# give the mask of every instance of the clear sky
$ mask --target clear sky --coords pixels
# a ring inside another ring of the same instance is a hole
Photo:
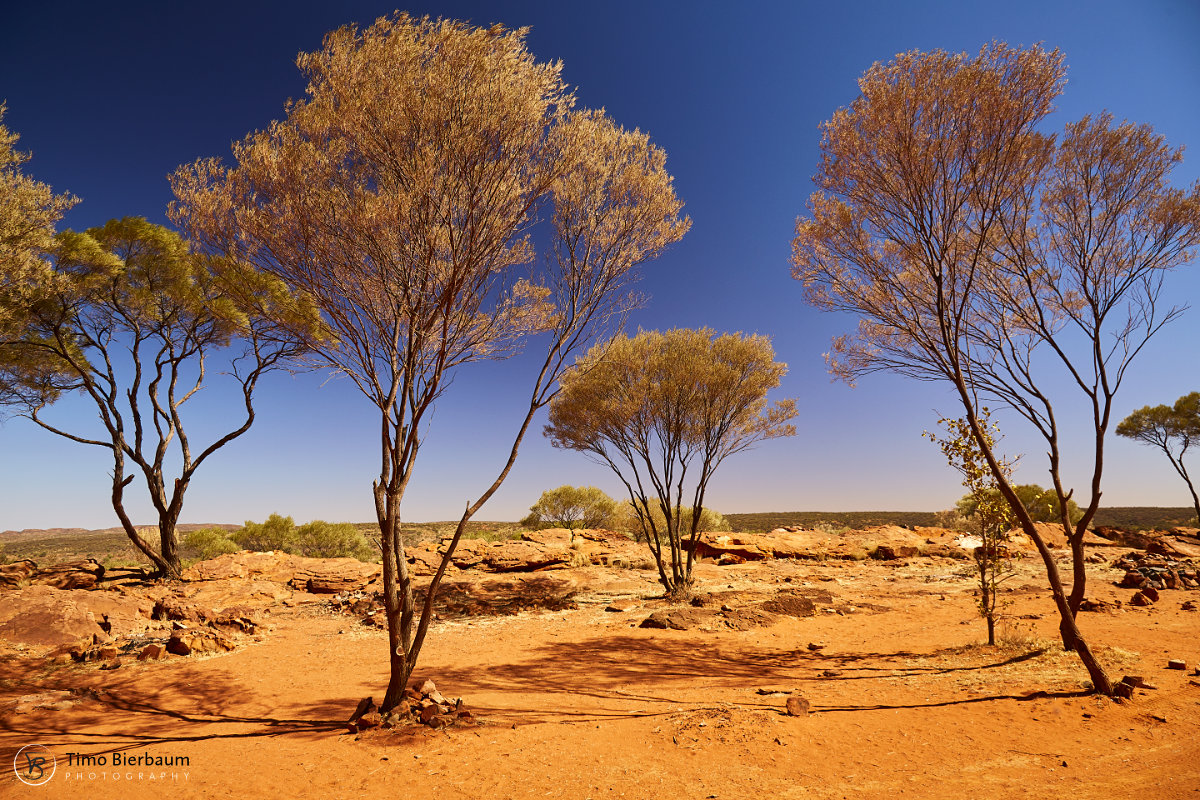
[[[910,49],[976,50],[991,39],[1061,48],[1069,66],[1068,83],[1050,128],[1107,108],[1120,118],[1151,124],[1172,143],[1194,148],[1174,176],[1181,187],[1200,177],[1200,4],[1192,2],[746,2],[498,2],[410,2],[408,12],[532,28],[527,45],[540,60],[561,60],[583,106],[603,107],[622,125],[646,130],[662,148],[694,226],[684,240],[643,270],[650,303],[631,320],[631,328],[702,327],[769,334],[790,371],[777,394],[799,399],[797,435],[731,458],[710,484],[710,505],[724,512],[787,510],[937,510],[963,494],[957,477],[920,433],[958,411],[945,388],[885,375],[862,380],[855,389],[829,380],[822,357],[832,335],[850,330],[853,320],[806,308],[788,265],[794,222],[812,188],[821,122],[856,96],[857,78],[873,63]],[[5,122],[34,156],[25,169],[36,178],[83,199],[63,223],[78,230],[129,214],[165,223],[168,172],[201,156],[228,156],[230,142],[281,117],[286,100],[304,93],[294,56],[317,48],[325,31],[349,22],[367,24],[394,9],[396,2],[210,1],[195,3],[8,3],[0,27],[0,99],[9,104]],[[379,460],[374,408],[344,380],[275,374],[261,387],[256,426],[198,470],[185,504],[184,522],[240,522],[278,512],[298,518],[364,521],[373,518],[370,487]],[[404,518],[421,521],[455,517],[501,467],[534,365],[519,359],[465,368],[441,401],[405,501]],[[0,530],[58,526],[105,527],[117,524],[108,499],[111,463],[105,451],[71,443],[17,418],[0,425]],[[1141,405],[1165,403],[1200,387],[1200,309],[1194,309],[1150,344],[1118,397],[1117,420]],[[541,435],[542,414],[508,482],[477,518],[517,520],[544,489],[565,483],[597,485],[616,495],[619,485],[607,471],[578,454],[554,450]],[[1188,505],[1186,490],[1160,452],[1112,438],[1102,505]],[[1043,448],[1013,417],[1000,415],[1009,451],[1026,453],[1017,477],[1048,486]],[[193,439],[235,407],[219,391],[195,398]],[[1170,278],[1166,289],[1173,302],[1200,305],[1200,267],[1193,263]],[[95,411],[79,399],[67,399],[49,415],[66,427],[95,425]],[[1068,438],[1068,483],[1085,488],[1079,457],[1090,455],[1085,438]],[[1087,409],[1063,386],[1059,413],[1086,421]],[[148,501],[129,505],[136,523],[155,520]]]

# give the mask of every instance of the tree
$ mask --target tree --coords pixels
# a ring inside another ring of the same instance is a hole
[[[543,492],[538,501],[530,508],[531,514],[527,519],[550,523],[573,531],[577,528],[592,529],[611,526],[617,510],[616,502],[601,490],[595,487],[577,487],[566,485]]]
[[[999,487],[1043,558],[1059,615],[1063,646],[1078,651],[1098,692],[1109,694],[1112,686],[1074,621],[1085,590],[1083,538],[1099,504],[1105,439],[1114,397],[1130,364],[1152,336],[1182,310],[1158,304],[1164,273],[1186,262],[1200,237],[1200,183],[1188,193],[1167,186],[1167,176],[1181,157],[1147,126],[1115,125],[1107,114],[1067,125],[1060,141],[1037,130],[1064,84],[1065,66],[1059,52],[991,44],[977,55],[909,52],[871,68],[860,81],[861,96],[825,124],[817,186],[793,241],[793,276],[805,283],[807,300],[821,308],[850,311],[860,317],[857,335],[837,338],[830,361],[834,374],[848,380],[883,369],[919,379],[950,382]],[[1029,422],[1048,444],[1049,473],[1062,510],[1073,495],[1061,481],[1061,429],[1051,392],[1054,364],[1083,395],[1092,443],[1089,499],[1077,524],[1061,520],[1072,550],[1072,585],[1068,598],[1054,559],[982,434],[978,412],[983,397],[1009,407]]]
[[[56,227],[62,217],[78,200],[68,194],[55,195],[50,187],[23,174],[20,166],[29,160],[29,155],[13,149],[19,137],[2,124],[7,106],[0,104],[0,406],[15,402],[33,387],[37,387],[48,402],[61,392],[61,377],[42,354],[14,346],[24,336],[29,320],[25,312],[33,297],[53,280],[53,272],[48,259],[54,246]],[[26,387],[18,393],[17,386]]]
[[[690,507],[701,508],[711,476],[727,457],[766,439],[794,435],[795,401],[785,399],[769,407],[765,395],[779,384],[787,366],[776,361],[768,338],[733,334],[716,336],[712,330],[643,331],[633,338],[619,335],[610,342],[593,348],[562,381],[562,391],[550,405],[550,423],[544,431],[554,446],[580,451],[609,466],[624,484],[652,552],[667,596],[683,600],[691,593],[693,557],[702,514],[693,515],[688,529],[682,528],[685,488],[690,477]],[[647,509],[661,510],[666,530]]]
[[[1061,522],[1062,518],[1060,500],[1054,490],[1048,490],[1036,484],[1014,485],[1014,492],[1035,522],[1052,523]],[[960,499],[956,505],[958,512],[966,517],[974,516],[979,505],[979,500],[976,494],[969,492]],[[1069,522],[1072,526],[1077,525],[1084,513],[1073,499],[1068,498],[1067,505]],[[1001,497],[999,488],[994,487],[987,491]]]
[[[1120,423],[1116,430],[1118,435],[1161,448],[1167,456],[1172,466],[1188,486],[1200,525],[1200,498],[1182,459],[1191,445],[1200,440],[1200,392],[1193,392],[1179,398],[1173,406],[1160,405],[1144,407],[1133,412]]]
[[[665,541],[665,533],[668,527],[665,516],[659,504],[652,502],[647,506],[640,504],[636,507],[632,501],[627,501],[621,506],[616,519],[616,529],[633,534],[635,538],[645,541],[648,529],[658,530],[660,540]],[[723,515],[711,508],[702,508],[696,527],[699,532],[731,531],[731,525]],[[681,530],[690,531],[693,523],[694,507],[684,506],[679,509],[679,526]]]
[[[938,420],[948,433],[945,437],[925,432],[925,436],[940,447],[952,467],[963,475],[963,484],[969,490],[964,500],[971,498],[971,510],[968,515],[973,521],[981,542],[973,551],[980,591],[979,609],[987,624],[989,646],[995,645],[995,628],[999,598],[999,585],[1011,572],[1005,546],[1009,537],[1009,530],[1015,517],[1008,503],[1000,492],[995,478],[967,420],[961,418]],[[992,422],[988,408],[980,408],[979,413],[983,440],[994,453],[999,428]],[[1010,474],[1011,462],[999,459],[1005,474]]]
[[[538,64],[525,47],[526,30],[478,29],[457,21],[417,19],[401,14],[360,30],[350,26],[327,35],[322,51],[299,56],[298,64],[309,80],[306,99],[290,104],[286,119],[233,145],[234,167],[205,159],[175,172],[173,217],[215,253],[236,254],[313,299],[334,337],[309,343],[320,361],[351,380],[380,413],[381,469],[372,489],[383,554],[383,579],[390,657],[390,682],[381,707],[387,713],[399,702],[423,646],[439,584],[468,521],[505,480],[534,414],[549,402],[576,351],[620,324],[638,299],[630,290],[638,266],[684,235],[689,225],[665,168],[665,154],[642,133],[624,131],[600,111],[576,111],[557,64]],[[537,334],[547,345],[507,459],[493,483],[466,508],[418,609],[400,531],[401,506],[435,401],[447,388],[455,370],[471,362],[508,357]],[[529,268],[534,252],[530,231],[545,203],[549,257]]]
[[[69,430],[46,419],[43,413],[56,392],[47,392],[41,370],[14,379],[9,388],[22,414],[46,430],[79,443],[104,448],[113,455],[111,503],[130,541],[167,577],[178,578],[181,569],[177,525],[187,490],[198,468],[218,450],[248,432],[255,419],[253,395],[260,378],[303,352],[303,346],[271,319],[287,318],[293,327],[319,329],[313,308],[290,295],[278,282],[238,263],[217,261],[193,254],[179,234],[136,217],[114,220],[81,234],[67,231],[57,237],[52,278],[16,310],[24,319],[21,336],[7,344],[22,360],[47,364],[55,376],[55,390],[78,390],[96,405],[101,431]],[[195,447],[186,430],[184,408],[208,382],[212,360],[226,361],[227,371],[241,396],[241,408],[229,431],[202,447]],[[158,517],[158,546],[144,540],[125,511],[125,491],[136,476],[125,472],[130,464],[141,474]],[[176,477],[168,477],[172,465],[179,465]]]

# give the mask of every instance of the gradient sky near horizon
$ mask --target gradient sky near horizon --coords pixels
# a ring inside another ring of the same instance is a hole
[[[1061,48],[1069,65],[1068,84],[1048,129],[1102,110],[1155,128],[1173,145],[1190,145],[1173,183],[1188,186],[1200,176],[1200,5],[1192,2],[782,2],[776,3],[421,2],[402,6],[408,12],[529,28],[528,47],[540,60],[560,60],[582,106],[603,107],[624,127],[646,130],[662,148],[694,226],[681,242],[643,270],[647,306],[632,317],[629,328],[700,327],[768,334],[790,370],[776,396],[799,398],[797,435],[731,458],[710,483],[709,505],[723,512],[807,510],[933,510],[950,507],[963,491],[956,474],[921,433],[959,411],[946,387],[885,375],[862,379],[856,388],[830,381],[822,358],[832,336],[852,329],[853,319],[809,309],[788,269],[793,226],[814,186],[820,123],[856,97],[858,77],[872,64],[909,49],[975,52],[991,39]],[[282,116],[285,102],[305,90],[294,56],[319,47],[323,33],[346,23],[366,24],[396,8],[393,2],[227,2],[10,3],[0,27],[0,100],[9,106],[4,121],[34,158],[24,168],[35,178],[82,198],[63,223],[78,230],[131,214],[165,224],[169,172],[202,156],[228,157],[230,143]],[[372,520],[371,482],[379,460],[375,410],[349,383],[319,374],[272,374],[260,388],[256,426],[198,470],[185,504],[183,522],[240,522],[278,512],[303,520]],[[519,359],[467,367],[440,402],[403,506],[406,520],[454,519],[501,469],[535,365]],[[0,423],[0,529],[117,525],[109,500],[111,461],[105,451],[60,439],[19,418]],[[1200,386],[1200,308],[1194,308],[1152,341],[1118,394],[1115,422],[1142,405],[1168,403]],[[477,519],[519,519],[543,490],[565,483],[597,485],[616,496],[620,486],[610,472],[576,453],[555,450],[541,434],[542,412],[510,477]],[[1109,441],[1103,505],[1188,505],[1190,497],[1161,452],[1113,436]],[[998,414],[1008,452],[1024,453],[1017,479],[1049,485],[1043,446],[1013,415]],[[214,433],[235,403],[218,389],[194,399],[192,440]],[[1066,480],[1085,494],[1091,448],[1079,425],[1070,426]],[[1171,303],[1200,305],[1200,264],[1192,263],[1167,279],[1166,295]],[[67,398],[48,417],[77,431],[96,425],[95,409],[79,398]],[[1087,423],[1090,411],[1069,385],[1055,386],[1061,418]],[[131,516],[141,525],[155,521],[142,484],[132,484]]]

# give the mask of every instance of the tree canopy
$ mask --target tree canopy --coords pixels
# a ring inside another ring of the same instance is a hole
[[[1198,521],[1200,521],[1200,497],[1183,460],[1184,456],[1191,445],[1200,441],[1200,392],[1192,392],[1181,397],[1171,406],[1163,405],[1143,407],[1133,412],[1117,426],[1117,434],[1159,448],[1166,454],[1173,468],[1186,483],[1192,498]]]
[[[307,326],[315,337],[321,328],[312,304],[291,294],[279,281],[240,263],[199,256],[179,234],[138,217],[127,217],[82,232],[65,231],[56,237],[50,277],[17,308],[24,321],[19,337],[10,339],[6,347],[26,362],[45,365],[20,376],[11,372],[10,401],[40,427],[79,443],[106,448],[113,455],[113,507],[132,542],[166,575],[177,576],[180,568],[176,527],[188,487],[197,469],[219,449],[248,431],[254,420],[253,393],[262,374],[285,366],[305,349],[277,320],[296,330]],[[214,359],[225,364],[242,397],[229,430],[198,448],[187,433],[185,407],[212,378],[209,370]],[[157,547],[143,539],[124,511],[124,492],[135,476],[125,474],[129,463],[142,474],[160,521]],[[46,408],[59,391],[78,391],[96,405],[99,429],[65,428],[46,418]],[[179,472],[173,480],[166,476],[177,463]]]
[[[533,415],[555,395],[559,375],[580,349],[620,326],[638,299],[631,289],[638,266],[684,235],[689,225],[665,168],[665,153],[638,131],[625,131],[600,111],[577,110],[558,63],[539,63],[525,47],[526,29],[478,28],[462,22],[396,14],[365,28],[345,27],[327,35],[321,49],[297,59],[308,81],[306,98],[288,105],[287,117],[233,145],[233,166],[206,158],[175,172],[173,217],[212,252],[247,261],[314,300],[333,337],[307,343],[320,361],[351,380],[381,414],[381,470],[373,488],[383,554],[383,579],[392,673],[382,707],[388,712],[399,703],[432,618],[432,599],[468,520],[506,479]],[[399,527],[400,508],[434,405],[457,368],[479,360],[509,357],[540,333],[547,349],[532,383],[529,405],[499,476],[467,508],[435,574],[418,617]],[[537,260],[534,242],[548,242],[546,257]]]
[[[601,490],[595,487],[579,487],[564,485],[554,489],[545,491],[530,509],[531,513],[529,519],[573,530],[577,528],[592,529],[612,526],[617,509],[617,503]]]
[[[808,301],[823,309],[849,311],[858,317],[857,333],[835,339],[830,365],[834,374],[848,380],[880,370],[951,383],[998,487],[1039,549],[1059,608],[1064,646],[1079,650],[1099,692],[1112,686],[1073,622],[1087,586],[1082,538],[1099,505],[1105,440],[1115,397],[1131,363],[1151,337],[1183,310],[1159,303],[1164,274],[1188,261],[1200,239],[1200,181],[1188,191],[1172,188],[1167,178],[1182,156],[1147,125],[1117,124],[1107,112],[1068,124],[1058,138],[1041,129],[1065,83],[1065,64],[1060,52],[991,43],[974,55],[911,51],[869,69],[860,80],[860,96],[823,127],[817,185],[793,239],[793,275],[804,284]],[[1052,486],[1062,505],[1075,493],[1061,482],[1061,419],[1089,417],[1093,435],[1092,474],[1083,516],[1065,531],[1072,550],[1073,585],[1067,598],[1053,558],[983,435],[978,409],[985,400],[1008,406],[1026,419],[1047,442]],[[1080,416],[1059,415],[1052,392],[1051,366],[1083,395]]]
[[[555,446],[580,451],[613,469],[626,487],[635,511],[656,507],[661,510],[667,529],[660,531],[654,515],[639,512],[640,521],[657,562],[663,584],[669,593],[688,593],[694,548],[683,555],[685,536],[693,545],[702,515],[693,515],[689,532],[680,527],[684,507],[702,508],[709,479],[726,458],[766,439],[794,435],[795,401],[788,399],[769,404],[765,395],[779,384],[787,366],[776,361],[769,339],[764,336],[735,334],[716,335],[711,329],[665,331],[644,331],[633,337],[620,334],[609,342],[593,347],[562,380],[562,391],[550,404],[550,420],[545,432]],[[666,543],[666,560],[660,538]]]

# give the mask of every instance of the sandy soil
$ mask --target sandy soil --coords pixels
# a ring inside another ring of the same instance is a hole
[[[747,630],[648,630],[636,625],[661,604],[650,572],[591,568],[570,571],[585,587],[575,610],[444,621],[432,631],[419,672],[451,697],[462,696],[481,720],[476,726],[349,734],[344,723],[361,697],[379,696],[386,681],[384,633],[310,602],[273,611],[273,631],[229,654],[132,664],[107,672],[94,665],[57,665],[13,655],[0,660],[0,796],[119,798],[177,797],[634,798],[1014,798],[1200,798],[1200,679],[1190,675],[1200,655],[1200,613],[1179,610],[1195,591],[1167,591],[1153,608],[1081,615],[1081,626],[1117,678],[1136,673],[1155,686],[1121,705],[1088,694],[1079,661],[1055,647],[1054,609],[1035,560],[1027,560],[1009,587],[1005,644],[990,649],[975,611],[968,563],[924,558],[903,562],[772,562],[700,569],[701,586],[729,606],[782,588],[831,596],[814,617],[781,617],[771,626]],[[9,766],[19,748],[37,741],[55,756],[54,778],[38,788],[18,783]],[[1120,573],[1096,564],[1088,593],[1094,598],[1127,600],[1133,591],[1112,585]],[[187,757],[187,766],[112,766],[113,756]],[[811,714],[791,718],[782,711],[792,691],[809,699]],[[611,599],[638,598],[630,612],[604,611]],[[1168,657],[1188,660],[1188,672],[1165,669]],[[108,763],[79,766],[81,753]]]

